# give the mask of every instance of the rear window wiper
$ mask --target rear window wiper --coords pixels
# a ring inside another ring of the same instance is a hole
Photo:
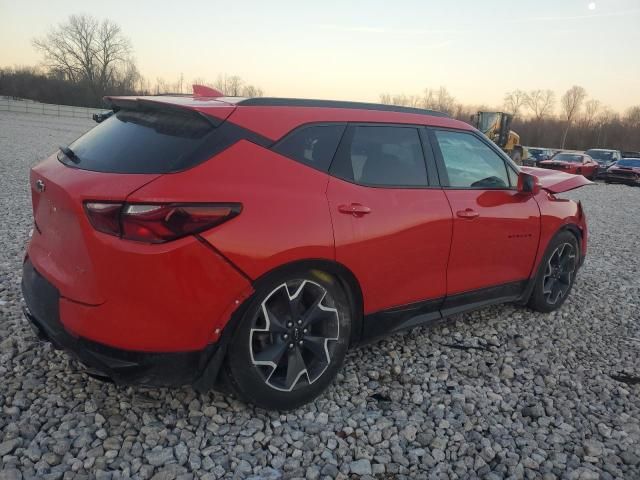
[[[70,160],[74,163],[79,163],[80,161],[79,157],[75,154],[72,149],[67,146],[59,146],[59,150]]]

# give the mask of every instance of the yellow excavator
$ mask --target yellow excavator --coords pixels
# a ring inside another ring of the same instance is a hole
[[[509,155],[516,164],[522,165],[524,160],[527,156],[527,151],[520,143],[520,135],[510,129],[513,118],[512,114],[501,112],[493,112],[481,111],[476,114],[471,116],[471,123],[474,126]]]

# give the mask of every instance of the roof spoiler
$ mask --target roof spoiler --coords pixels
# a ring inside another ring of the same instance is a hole
[[[210,97],[208,98],[224,97],[224,93],[216,89],[202,85],[194,84],[192,85],[193,93],[193,97]]]

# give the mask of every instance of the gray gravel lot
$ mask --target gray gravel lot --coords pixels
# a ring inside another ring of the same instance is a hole
[[[67,143],[92,126],[90,121],[1,112],[0,117],[0,369],[0,480],[31,478],[149,478],[170,480],[176,478],[346,478],[354,474],[382,478],[556,478],[579,479],[640,478],[640,251],[640,188],[602,184],[577,190],[570,197],[581,198],[590,221],[590,254],[568,301],[559,312],[547,316],[510,305],[489,308],[453,319],[449,324],[432,329],[418,329],[353,351],[336,383],[314,403],[286,415],[254,409],[220,394],[197,395],[189,388],[169,389],[116,388],[79,374],[69,357],[37,342],[20,313],[20,270],[25,238],[32,224],[27,169],[62,144]]]

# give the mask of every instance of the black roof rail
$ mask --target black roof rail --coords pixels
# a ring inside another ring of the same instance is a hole
[[[417,108],[393,105],[372,103],[345,101],[322,100],[316,99],[280,98],[272,97],[256,97],[241,100],[235,104],[239,106],[280,106],[303,107],[336,108],[386,111],[445,117],[450,117],[445,113],[437,111]]]

